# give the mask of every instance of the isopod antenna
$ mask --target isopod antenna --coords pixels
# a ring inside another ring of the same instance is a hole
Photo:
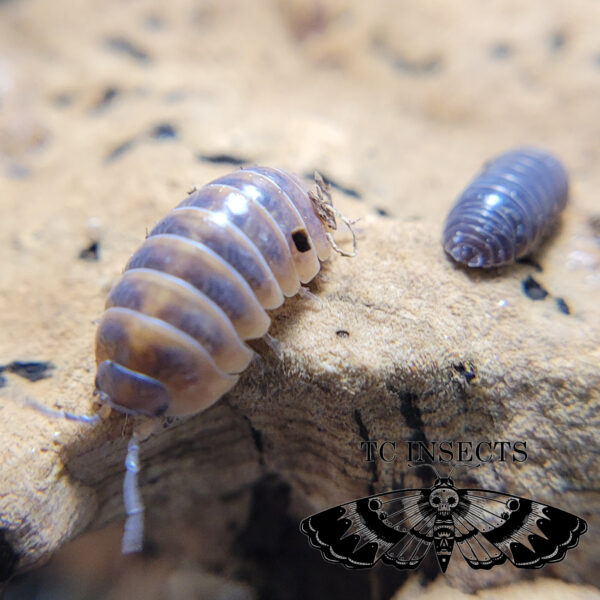
[[[123,497],[126,515],[126,519],[122,541],[122,554],[129,554],[141,551],[143,544],[144,516],[144,505],[139,488],[138,475],[140,470],[139,451],[139,441],[138,433],[134,430],[128,444],[128,448],[125,463],[125,474],[123,486]]]

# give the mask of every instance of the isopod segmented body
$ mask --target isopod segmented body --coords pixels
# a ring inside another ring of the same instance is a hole
[[[568,176],[562,164],[551,154],[535,148],[519,148],[501,155],[489,161],[458,197],[446,219],[443,234],[443,249],[456,261],[471,267],[489,268],[509,264],[532,251],[553,225],[559,212],[565,207],[568,195]]]
[[[97,387],[105,401],[121,411],[152,416],[192,414],[205,409],[230,389],[251,360],[252,353],[243,341],[266,335],[270,322],[265,310],[280,307],[285,297],[297,294],[301,284],[313,279],[331,250],[328,228],[320,215],[318,202],[326,188],[321,179],[317,179],[317,194],[307,191],[297,177],[279,169],[261,167],[244,169],[219,178],[194,191],[153,228],[142,245],[130,259],[121,278],[110,293],[96,336]]]

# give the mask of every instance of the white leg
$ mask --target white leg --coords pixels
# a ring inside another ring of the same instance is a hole
[[[280,361],[283,361],[283,353],[279,341],[268,333],[266,333],[263,337],[264,340]]]
[[[143,544],[144,518],[144,507],[138,483],[138,474],[140,470],[139,453],[139,441],[135,430],[128,444],[128,449],[125,464],[126,471],[124,479],[123,490],[123,495],[126,515],[126,519],[122,543],[122,554],[128,554],[141,551]]]
[[[323,301],[319,297],[314,294],[306,287],[300,286],[298,294],[302,299],[309,299],[320,311],[323,307]]]
[[[66,411],[49,408],[39,403],[35,400],[27,396],[22,402],[23,405],[33,409],[47,416],[54,418],[59,418],[83,423],[94,424],[100,422],[104,418],[104,414],[97,413],[90,415],[79,415]]]

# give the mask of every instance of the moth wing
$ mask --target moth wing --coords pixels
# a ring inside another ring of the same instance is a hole
[[[325,559],[343,564],[347,567],[355,569],[372,567],[380,559],[401,569],[415,569],[429,550],[433,537],[433,526],[435,514],[428,501],[428,490],[406,489],[367,497],[332,508],[304,519],[301,523],[300,530],[308,536],[312,545],[320,550]]]
[[[549,562],[558,562],[564,558],[567,550],[576,546],[580,537],[587,529],[587,524],[583,519],[556,508],[524,498],[490,490],[458,489],[459,501],[453,513],[455,528],[455,542],[466,561],[475,569],[489,569],[495,565],[503,563],[507,558],[516,566],[522,568],[538,568]]]

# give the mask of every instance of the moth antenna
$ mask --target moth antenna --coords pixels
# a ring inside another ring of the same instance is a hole
[[[450,478],[452,474],[458,467],[462,467],[468,470],[480,467],[482,463],[479,463],[475,465],[468,465],[464,463],[456,463],[452,468],[449,474],[448,473],[448,478]]]
[[[441,478],[437,470],[434,465],[430,463],[426,463],[416,464],[408,463],[408,466],[411,467],[415,468],[423,466],[427,466],[431,468],[434,472],[437,478],[441,480]]]

